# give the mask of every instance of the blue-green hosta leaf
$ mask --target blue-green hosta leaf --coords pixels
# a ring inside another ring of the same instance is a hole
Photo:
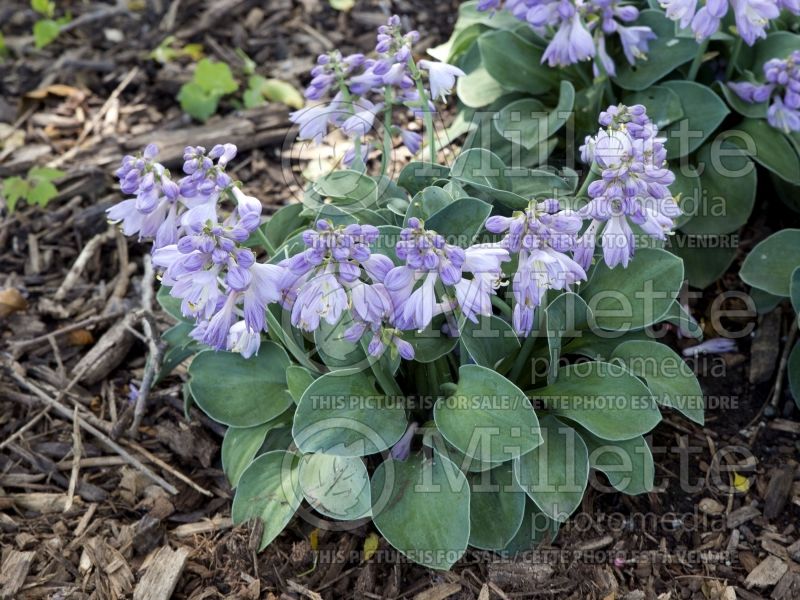
[[[264,526],[259,550],[263,550],[278,536],[294,515],[302,500],[298,479],[298,469],[299,457],[292,453],[281,451],[272,451],[260,456],[253,461],[241,475],[231,508],[232,521],[237,524],[245,522],[252,518],[259,518]]]
[[[246,428],[237,428],[229,427],[224,436],[221,451],[221,460],[224,472],[232,488],[236,488],[242,474],[259,452],[268,434],[276,428],[284,427],[291,422],[291,411],[287,411],[281,415],[263,424]]]
[[[564,522],[579,506],[588,483],[589,463],[586,445],[574,428],[549,415],[541,418],[540,425],[543,437],[543,443],[532,451],[514,460],[514,474],[517,482],[545,515],[554,520]]]
[[[410,195],[414,196],[425,188],[432,185],[436,180],[448,178],[451,170],[446,166],[420,161],[412,161],[403,167],[397,179],[397,185],[405,189]]]
[[[682,212],[680,216],[674,219],[675,227],[679,229],[695,215],[698,213],[703,198],[702,181],[699,174],[693,166],[688,164],[674,164],[669,166],[675,175],[675,180],[669,187],[671,192]]]
[[[170,295],[170,287],[161,285],[156,295],[156,299],[161,308],[171,316],[178,321],[187,322],[181,311],[181,300]]]
[[[432,458],[427,458],[421,453],[414,454],[405,461],[388,460],[379,465],[373,474],[371,484],[373,522],[380,533],[392,546],[412,560],[432,569],[447,570],[462,556],[468,544],[470,533],[470,497],[469,484],[465,476],[451,461],[434,452]]]
[[[702,341],[704,334],[702,329],[698,323],[690,313],[676,300],[671,307],[669,312],[664,316],[664,320],[674,325],[680,329],[682,333],[699,341]]]
[[[286,370],[290,363],[288,356],[281,346],[268,341],[262,342],[258,355],[246,359],[237,353],[206,351],[199,353],[193,360],[189,368],[189,388],[196,403],[207,415],[216,421],[234,427],[252,427],[269,421],[282,413],[293,403],[287,389]]]
[[[553,414],[574,421],[602,439],[615,440],[626,440],[646,433],[659,423],[661,416],[656,401],[645,384],[623,367],[605,362],[592,361],[564,366],[558,372],[557,380],[554,384],[530,392],[532,399],[540,399]]]
[[[624,103],[629,106],[640,103],[646,107],[648,116],[659,129],[663,128],[681,119],[684,115],[680,98],[676,92],[666,87],[655,85],[643,91],[624,96]]]
[[[455,160],[450,170],[450,176],[462,183],[468,185],[472,183],[492,189],[508,190],[508,183],[505,177],[506,165],[497,155],[488,150],[481,148],[474,148],[462,152]]]
[[[726,84],[718,81],[714,83],[714,88],[721,92],[728,104],[737,112],[743,116],[758,119],[766,119],[769,102],[749,103],[743,100]]]
[[[405,409],[397,400],[379,394],[365,373],[337,371],[320,376],[305,391],[298,405],[293,425],[293,434],[296,445],[303,452],[321,452],[341,456],[363,456],[380,452],[389,448],[402,436],[406,428]]]
[[[673,80],[659,84],[676,93],[681,99],[684,118],[661,130],[660,135],[666,138],[667,157],[671,159],[685,156],[693,152],[703,144],[722,122],[729,113],[728,108],[718,95],[706,86],[694,82]]]
[[[503,462],[530,451],[542,442],[538,429],[538,420],[526,395],[510,381],[495,371],[476,365],[464,365],[459,370],[459,379],[456,391],[448,398],[438,400],[434,408],[434,418],[437,426],[446,440],[459,450],[469,456],[485,462]]]
[[[704,235],[730,233],[745,225],[754,207],[757,181],[756,167],[743,151],[728,140],[720,142],[716,140],[706,144],[699,149],[696,159],[702,186],[702,199],[697,208],[694,216],[686,223],[681,226],[681,231],[688,234],[699,234]]]
[[[511,460],[483,473],[472,473],[468,475],[470,486],[470,530],[469,545],[480,549],[496,551],[502,550],[512,540],[519,530],[525,514],[525,493],[513,480]]]
[[[678,354],[664,344],[652,341],[628,341],[618,346],[612,355],[612,362],[619,362],[635,375],[643,379],[659,404],[673,408],[700,425],[704,425],[704,396],[698,380],[691,369]]]
[[[287,384],[287,388],[295,403],[298,403],[306,389],[311,385],[316,377],[316,375],[306,368],[298,365],[290,365],[286,370]]]
[[[482,462],[466,455],[447,442],[444,438],[439,430],[434,426],[422,429],[423,438],[422,436],[423,443],[426,447],[435,449],[437,453],[447,458],[457,466],[464,474],[488,471],[497,466],[497,463]]]
[[[749,294],[754,303],[757,314],[762,315],[766,314],[774,310],[776,306],[782,302],[784,298],[780,296],[774,295],[758,288],[753,287],[750,290]]]
[[[780,131],[770,126],[765,120],[746,118],[736,127],[735,134],[728,138],[740,147],[757,162],[783,179],[796,185],[800,184],[800,158],[787,137]]]
[[[492,209],[491,205],[476,198],[465,197],[455,201],[435,213],[426,221],[425,228],[434,230],[443,235],[449,243],[463,247],[469,246],[481,230]]]
[[[525,92],[535,95],[543,94],[558,84],[558,75],[546,65],[541,64],[543,50],[514,32],[501,30],[484,33],[477,39],[483,64],[492,77],[506,89]]]
[[[678,67],[693,59],[697,51],[697,45],[695,41],[690,39],[679,39],[674,36],[674,24],[659,10],[646,9],[641,12],[635,25],[649,26],[658,37],[649,43],[649,49],[646,60],[639,60],[632,66],[625,60],[618,61],[618,69],[614,81],[623,89],[636,91],[647,89],[666,75]]]
[[[786,297],[790,295],[790,288],[793,272],[800,264],[800,229],[784,229],[771,235],[756,245],[746,257],[739,274],[741,278],[745,283],[777,296]]]
[[[790,281],[790,299],[795,312],[800,315],[800,264],[792,273]]]
[[[269,219],[263,227],[264,234],[275,249],[279,248],[290,236],[305,228],[309,225],[309,220],[299,216],[305,206],[301,203],[286,205],[280,209],[273,215]]]
[[[658,322],[668,311],[673,301],[677,296],[683,283],[684,275],[683,261],[670,253],[660,249],[641,248],[636,251],[636,255],[627,268],[617,267],[611,270],[603,261],[597,265],[586,287],[581,290],[580,295],[591,309],[596,325],[604,329],[616,331],[629,331],[643,328]]]
[[[378,208],[378,185],[375,180],[355,170],[338,170],[325,175],[314,183],[314,190],[323,197],[329,198],[338,206],[346,210],[355,207],[368,209],[373,208]]]
[[[641,436],[622,441],[610,441],[599,438],[582,428],[579,433],[586,443],[591,467],[603,472],[607,477],[611,486],[623,493],[630,495],[636,495],[652,491],[654,484],[654,465],[652,453],[645,439]]]
[[[440,187],[432,186],[428,186],[419,192],[413,197],[405,214],[404,221],[404,226],[406,226],[410,218],[415,217],[425,221],[438,211],[443,209],[453,203],[454,199],[446,190]]]
[[[634,339],[645,340],[651,339],[647,332],[643,330],[628,332],[621,336],[618,332],[607,332],[600,330],[595,330],[595,332],[587,331],[580,332],[580,336],[572,339],[562,348],[562,355],[574,354],[596,360],[607,362],[616,347],[626,341]],[[671,310],[667,315],[672,314]]]
[[[472,108],[480,108],[488,105],[502,97],[507,91],[502,84],[492,77],[488,70],[485,67],[481,66],[473,70],[463,77],[459,77],[456,83],[456,93],[460,101],[466,106]]]
[[[503,550],[510,555],[529,551],[545,541],[551,543],[556,539],[561,523],[550,518],[526,495],[525,509],[522,524],[514,537]]]
[[[476,364],[493,369],[501,373],[508,369],[519,351],[521,344],[512,327],[504,320],[492,314],[490,317],[480,317],[477,324],[465,319],[460,332],[460,338],[469,354]]]
[[[494,124],[499,134],[513,142],[521,145],[529,150],[536,147],[545,140],[555,134],[567,121],[573,110],[575,99],[575,89],[569,81],[562,81],[558,105],[550,111],[544,108],[538,100],[531,98],[522,99],[511,103],[501,109],[494,117]]]
[[[565,292],[556,297],[545,309],[548,347],[549,351],[548,378],[548,383],[552,383],[555,379],[561,354],[562,338],[575,337],[589,328],[593,318],[591,311],[584,300],[579,296],[571,292]]]
[[[314,509],[324,515],[336,519],[350,521],[368,516],[371,509],[370,482],[366,466],[361,458],[336,456],[318,453],[301,456],[299,467],[299,483],[305,498]]]
[[[694,235],[683,235],[679,233],[669,238],[669,250],[682,259],[685,269],[685,276],[691,286],[701,289],[708,287],[726,272],[734,260],[737,250],[736,245],[729,243],[729,236],[715,236],[706,234]]]

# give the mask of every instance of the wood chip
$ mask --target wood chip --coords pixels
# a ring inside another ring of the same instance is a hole
[[[17,592],[23,585],[32,564],[35,555],[35,551],[25,552],[20,552],[15,550],[11,550],[2,564],[2,568],[0,568],[0,598],[4,600],[15,598]]]
[[[763,316],[756,331],[751,347],[749,381],[751,385],[756,385],[767,381],[772,375],[778,362],[780,347],[775,341],[780,339],[781,319],[781,311],[779,307],[773,311]]]
[[[774,585],[781,579],[788,569],[787,563],[773,555],[770,555],[765,559],[754,569],[749,573],[745,581],[745,586],[749,589],[755,587],[763,588]]]
[[[766,424],[768,428],[794,434],[800,434],[800,422],[797,422],[785,419],[773,419]]]
[[[414,596],[414,600],[444,600],[460,592],[463,587],[457,583],[444,583],[424,591]]]
[[[729,529],[733,529],[753,519],[761,514],[761,513],[758,509],[751,505],[746,505],[730,513],[727,517],[727,525]]]
[[[167,545],[156,550],[149,566],[136,587],[133,596],[133,600],[169,600],[173,593],[183,571],[190,551],[184,547],[173,550]]]
[[[794,465],[786,465],[781,468],[774,470],[767,486],[766,492],[764,496],[764,516],[768,519],[772,520],[778,517],[783,511],[788,501],[792,486],[795,470]]]
[[[712,498],[702,498],[698,504],[698,507],[700,511],[706,514],[715,516],[723,513],[725,509],[724,505]]]
[[[188,538],[193,536],[231,528],[233,525],[231,518],[217,516],[213,518],[195,523],[191,523],[178,526],[170,531],[170,535],[179,539]]]
[[[34,493],[12,494],[8,496],[15,506],[21,509],[45,514],[59,512],[64,512],[67,502],[67,495],[59,493],[50,493],[32,492]],[[81,506],[80,497],[73,500],[73,506]]]

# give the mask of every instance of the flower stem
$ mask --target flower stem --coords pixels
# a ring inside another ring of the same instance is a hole
[[[264,248],[268,253],[271,258],[275,254],[276,250],[269,240],[260,226],[255,230],[255,231],[258,238]]]
[[[512,382],[516,382],[529,359],[537,338],[532,335],[528,335],[525,340],[518,356],[513,365],[509,378]]]
[[[420,97],[420,108],[423,113],[423,120],[428,139],[431,163],[435,164],[437,155],[435,130],[433,124],[432,114],[430,110],[429,97],[424,87],[421,74],[413,58],[409,57],[408,63],[412,78],[415,82],[417,91]]]
[[[580,188],[576,193],[575,197],[580,200],[584,198],[587,194],[588,188],[590,184],[598,179],[598,173],[592,168],[594,164],[593,162],[589,167],[589,171]]]
[[[283,344],[291,353],[295,357],[298,362],[313,372],[318,372],[318,368],[308,357],[302,348],[296,344],[289,333],[283,330],[277,319],[268,308],[266,314],[270,333],[278,337]]]
[[[687,78],[690,81],[695,81],[697,75],[707,49],[709,43],[709,39],[705,39],[699,44],[698,51],[691,65]]]
[[[384,113],[383,151],[381,163],[381,175],[385,175],[387,171],[392,149],[392,112],[393,104],[392,86],[386,85],[384,93],[385,104]]]
[[[738,59],[742,47],[743,41],[741,37],[737,37],[736,41],[733,48],[727,67],[726,66],[725,79],[726,81],[730,80],[733,74],[734,68]]]

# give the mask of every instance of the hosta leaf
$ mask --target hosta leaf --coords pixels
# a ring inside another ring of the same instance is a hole
[[[378,394],[369,378],[362,372],[337,371],[320,376],[305,391],[298,405],[293,425],[293,437],[301,452],[320,452],[341,456],[363,456],[383,451],[390,447],[404,434],[407,425],[404,407],[394,399]]]
[[[262,455],[254,460],[241,475],[231,508],[231,514],[234,524],[243,523],[254,517],[258,518],[262,521],[264,528],[258,550],[262,550],[277,537],[293,516],[300,504],[302,499],[298,482],[298,467],[299,457],[292,453],[281,451],[273,451]]]
[[[639,60],[632,66],[625,60],[618,61],[618,69],[614,81],[624,89],[631,90],[645,90],[678,67],[694,58],[697,52],[697,45],[695,41],[690,39],[679,39],[674,36],[674,23],[665,17],[663,11],[647,9],[640,12],[636,25],[650,27],[656,35],[656,39],[650,41],[646,60]]]
[[[242,474],[256,456],[263,444],[269,432],[279,427],[284,426],[291,421],[291,413],[287,412],[280,416],[256,427],[240,428],[229,427],[224,436],[221,451],[221,459],[224,472],[232,488],[236,488]]]
[[[557,72],[540,63],[544,51],[514,32],[501,30],[484,33],[477,39],[483,64],[492,77],[506,89],[527,92],[535,96],[546,92],[557,84],[558,79]]]
[[[392,546],[412,560],[432,569],[447,570],[462,556],[468,544],[470,533],[470,497],[469,484],[466,478],[451,461],[434,452],[432,458],[427,458],[421,452],[404,461],[388,460],[379,465],[373,474],[371,484],[373,522],[380,533]]]
[[[564,366],[559,369],[557,380],[554,384],[530,392],[532,399],[540,399],[553,414],[574,421],[602,439],[615,440],[630,439],[650,431],[662,419],[658,407],[648,388],[634,375],[622,367],[604,362],[592,361]]]
[[[785,297],[790,296],[790,288],[793,271],[800,265],[800,229],[784,229],[771,235],[756,245],[746,257],[740,271],[740,277],[745,283],[774,295]]]
[[[730,140],[742,148],[751,157],[757,162],[783,179],[796,185],[800,183],[800,157],[786,136],[780,131],[772,127],[763,120],[747,118],[743,120],[737,127],[734,135],[728,136]]]
[[[596,325],[604,329],[618,331],[627,331],[644,328],[659,321],[667,312],[683,284],[684,272],[682,261],[671,253],[660,249],[641,248],[636,251],[636,255],[627,268],[618,267],[611,269],[603,262],[599,263],[585,288],[579,292],[593,314]]]
[[[227,352],[204,351],[195,356],[189,368],[189,387],[196,404],[212,419],[232,427],[250,427],[264,423],[283,413],[293,403],[286,384],[286,369],[290,363],[288,356],[281,346],[268,341],[262,342],[258,355],[245,359],[239,354]]]
[[[589,467],[588,452],[585,444],[574,428],[549,415],[542,418],[540,423],[543,439],[543,443],[532,451],[514,460],[514,476],[519,485],[542,511],[549,518],[563,523],[579,506],[588,482]]]
[[[530,498],[526,496],[525,510],[522,523],[515,536],[504,548],[504,552],[511,555],[529,551],[545,541],[552,543],[557,536],[560,526],[559,522],[549,518]]]
[[[446,440],[464,454],[485,462],[503,462],[530,451],[541,442],[536,416],[525,394],[510,381],[495,371],[476,365],[464,365],[459,370],[459,379],[456,390],[452,396],[438,401],[434,408],[434,417],[437,426]]]
[[[362,459],[357,457],[345,457],[316,453],[301,456],[299,467],[299,483],[305,498],[315,510],[326,516],[341,520],[355,520],[369,515],[371,509],[370,482],[366,467]]]
[[[752,161],[736,146],[730,141],[726,140],[721,142],[713,141],[701,147],[697,153],[696,158],[702,186],[702,199],[697,207],[695,215],[686,223],[681,226],[681,231],[688,234],[721,234],[730,233],[742,227],[747,221],[754,207],[757,179],[756,168]]]
[[[706,86],[690,81],[671,80],[659,84],[676,93],[681,99],[684,118],[661,130],[660,135],[667,138],[666,146],[668,159],[685,156],[695,151],[716,129],[730,112],[719,96]]]
[[[521,344],[512,327],[506,321],[492,314],[490,317],[480,317],[477,324],[465,319],[460,332],[460,338],[469,354],[476,364],[502,372],[506,370],[519,351]]]
[[[514,538],[522,524],[525,512],[526,495],[513,479],[511,460],[483,473],[472,473],[468,475],[470,486],[470,530],[469,545],[480,549],[497,551],[501,550]]]
[[[691,369],[678,354],[664,344],[651,341],[628,341],[619,345],[612,354],[612,362],[618,361],[635,375],[643,379],[659,404],[673,408],[700,425],[704,425],[704,397],[699,382]]]
[[[612,487],[623,493],[630,495],[636,495],[652,491],[654,486],[654,465],[652,453],[645,439],[641,436],[622,441],[610,441],[601,439],[582,428],[580,434],[588,448],[590,465],[606,475]]]

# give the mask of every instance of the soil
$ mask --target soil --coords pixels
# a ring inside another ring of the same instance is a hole
[[[45,209],[21,205],[13,214],[0,207],[0,362],[0,598],[326,598],[548,598],[704,599],[800,598],[800,416],[782,381],[781,360],[794,314],[788,304],[762,316],[729,317],[714,325],[712,303],[722,292],[746,289],[736,275],[743,253],[781,224],[765,205],[741,233],[740,254],[728,273],[688,305],[711,338],[718,326],[753,329],[733,353],[705,356],[694,363],[709,403],[703,428],[669,412],[650,437],[656,460],[657,490],[635,498],[590,487],[579,514],[566,524],[553,544],[516,558],[469,551],[449,573],[431,571],[402,560],[380,540],[377,552],[365,559],[365,545],[376,539],[371,525],[348,531],[327,530],[296,519],[264,553],[254,553],[257,524],[231,526],[231,492],[219,465],[222,428],[192,408],[184,415],[184,366],[157,384],[150,395],[148,410],[134,440],[122,428],[130,414],[129,385],[141,382],[149,349],[147,327],[163,332],[172,320],[155,308],[143,258],[146,248],[107,226],[103,210],[121,198],[112,173],[122,155],[159,140],[165,161],[176,163],[186,142],[233,140],[241,149],[234,175],[273,212],[299,188],[299,165],[284,142],[289,132],[286,107],[276,104],[243,111],[230,99],[223,100],[218,115],[201,125],[182,114],[174,95],[191,75],[191,60],[181,56],[162,65],[147,56],[170,34],[178,44],[201,43],[206,55],[228,62],[240,77],[244,65],[234,50],[239,48],[257,63],[257,73],[302,86],[316,54],[335,47],[347,53],[371,48],[375,29],[391,12],[401,14],[423,33],[420,49],[443,42],[451,32],[459,2],[358,0],[350,13],[336,12],[324,0],[221,0],[157,0],[111,4],[87,2],[56,3],[71,12],[72,26],[47,48],[35,50],[30,32],[36,17],[26,1],[11,0],[0,6],[0,23],[12,55],[0,64],[0,177],[23,175],[31,165],[54,165],[68,173],[58,184],[59,194]],[[693,343],[672,333],[669,341],[677,348]],[[151,306],[155,317],[146,324],[139,316]],[[735,297],[724,308],[743,308]]]

